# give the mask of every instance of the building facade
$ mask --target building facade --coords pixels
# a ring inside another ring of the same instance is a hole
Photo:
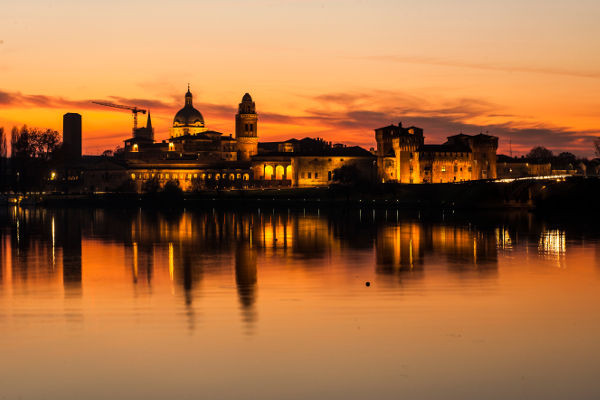
[[[446,143],[439,145],[426,145],[424,141],[423,130],[413,126],[405,128],[400,124],[375,129],[375,134],[377,145],[377,177],[380,182],[417,183],[445,183],[484,179],[495,179],[497,175],[496,166],[496,152],[498,145],[498,138],[493,136],[481,134],[472,136],[461,134],[448,137]]]
[[[360,147],[331,143],[318,138],[291,139],[279,142],[259,142],[258,125],[259,120],[255,102],[249,93],[244,93],[235,116],[235,136],[212,130],[207,127],[203,115],[193,105],[193,96],[188,86],[183,107],[175,115],[168,140],[156,142],[149,112],[145,126],[135,130],[132,137],[126,140],[123,151],[108,159],[104,158],[94,161],[86,156],[80,183],[85,191],[102,191],[131,185],[139,192],[150,186],[163,186],[168,182],[176,182],[184,191],[218,187],[235,188],[262,187],[306,187],[327,186],[337,181],[417,183],[444,183],[497,178],[496,161],[497,137],[481,134],[472,136],[461,134],[448,137],[446,143],[439,145],[425,144],[423,130],[414,126],[405,128],[400,124],[375,129],[376,151],[368,151]]]

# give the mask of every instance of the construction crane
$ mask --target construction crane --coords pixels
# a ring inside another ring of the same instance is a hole
[[[108,107],[130,110],[132,112],[133,116],[133,130],[134,134],[137,129],[137,114],[140,113],[144,114],[148,111],[147,110],[134,107],[116,104],[112,103],[104,102],[93,101],[92,103]]]

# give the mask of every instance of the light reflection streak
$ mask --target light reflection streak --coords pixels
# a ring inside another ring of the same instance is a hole
[[[495,234],[496,238],[497,248],[505,250],[512,250],[513,246],[512,240],[508,231],[505,227],[501,227],[503,228],[496,228],[495,230]]]
[[[173,281],[174,279],[174,254],[173,243],[169,241],[168,248],[168,256],[169,274],[170,280]]]
[[[55,267],[55,222],[54,216],[52,216],[51,225],[52,246],[52,264],[53,270]]]
[[[541,233],[538,245],[538,250],[539,254],[557,262],[559,267],[562,267],[562,261],[566,253],[566,236],[564,231],[556,229],[552,230],[545,230]]]

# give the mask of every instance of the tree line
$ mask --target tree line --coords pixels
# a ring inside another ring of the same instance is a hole
[[[24,125],[20,128],[13,127],[10,133],[10,145],[8,141],[7,132],[0,126],[0,190],[5,191],[10,190],[19,192],[38,190],[44,186],[44,181],[50,178],[49,172],[51,168],[62,160],[62,144],[59,132],[49,129],[30,128]],[[7,153],[10,148],[10,157]]]

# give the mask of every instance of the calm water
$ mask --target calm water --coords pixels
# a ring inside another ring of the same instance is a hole
[[[0,399],[541,399],[600,399],[598,368],[600,361],[600,238],[590,224],[551,222],[525,214],[459,217],[451,213],[427,215],[380,210],[308,210],[184,211],[167,214],[150,211],[18,209],[0,210]]]

